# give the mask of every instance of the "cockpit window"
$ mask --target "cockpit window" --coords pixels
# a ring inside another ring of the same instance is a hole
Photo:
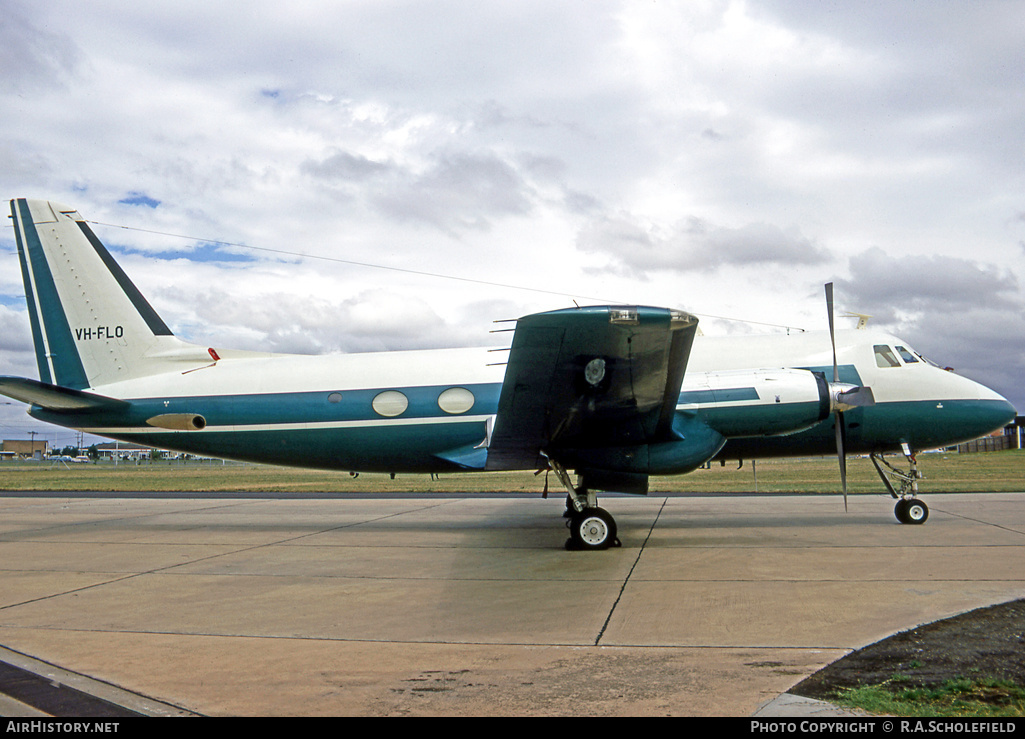
[[[902,346],[896,346],[895,348],[900,355],[903,360],[906,364],[915,363],[919,361],[911,351],[906,348]]]
[[[886,345],[875,345],[874,348],[875,357],[877,366],[882,368],[893,367],[899,367],[900,364],[890,347]]]

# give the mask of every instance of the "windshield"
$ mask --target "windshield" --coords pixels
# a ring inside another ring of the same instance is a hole
[[[906,348],[902,346],[895,346],[896,349],[901,358],[906,364],[915,363],[919,361],[911,351]]]
[[[882,368],[899,367],[900,363],[897,359],[892,349],[886,345],[874,345],[875,358],[877,366]]]

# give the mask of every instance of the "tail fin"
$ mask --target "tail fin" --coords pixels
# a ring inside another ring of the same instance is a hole
[[[207,357],[205,349],[179,341],[165,324],[75,210],[48,201],[20,199],[10,201],[40,377],[42,382],[80,390],[169,370],[168,359],[194,359]]]

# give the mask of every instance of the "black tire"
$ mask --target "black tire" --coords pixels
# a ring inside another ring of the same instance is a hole
[[[570,540],[571,548],[581,550],[605,550],[617,543],[617,527],[614,519],[608,512],[601,508],[585,508],[582,512],[574,514],[570,521],[571,538]]]
[[[909,501],[903,498],[897,501],[894,511],[895,516],[901,524],[909,524],[910,522],[907,511]]]
[[[909,501],[906,509],[907,523],[915,525],[923,524],[928,519],[929,513],[929,509],[925,503],[917,499],[913,499]]]

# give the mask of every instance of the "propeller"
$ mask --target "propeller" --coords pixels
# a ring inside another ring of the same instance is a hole
[[[840,382],[839,377],[835,337],[833,283],[825,284],[825,291],[833,364],[833,381],[829,384],[830,406],[835,415],[835,436],[845,508],[845,513],[848,509],[847,499],[846,460],[846,424],[843,413],[854,408],[875,405],[872,388]]]

